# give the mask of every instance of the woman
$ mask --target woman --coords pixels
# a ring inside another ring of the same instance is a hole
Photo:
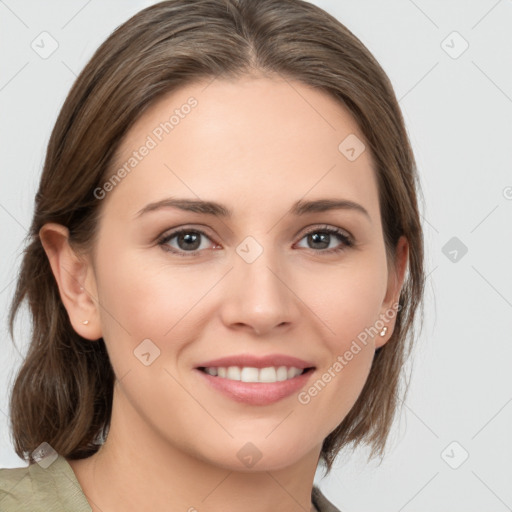
[[[360,41],[338,21],[319,8],[299,0],[169,0],[144,9],[114,31],[82,71],[63,106],[50,139],[27,246],[10,315],[11,336],[16,313],[25,299],[29,302],[34,324],[31,346],[14,384],[10,407],[15,452],[30,463],[28,468],[0,469],[0,504],[3,510],[160,510],[337,511],[312,482],[319,462],[329,472],[341,448],[368,442],[372,457],[382,453],[396,413],[400,378],[413,341],[413,322],[424,291],[423,241],[417,201],[418,187],[415,164],[398,103],[384,71]]]

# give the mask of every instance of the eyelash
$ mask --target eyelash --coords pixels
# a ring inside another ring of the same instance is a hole
[[[353,247],[355,244],[351,237],[347,235],[341,230],[327,226],[319,226],[310,230],[303,234],[300,240],[311,234],[318,233],[325,233],[338,236],[342,244],[337,248],[325,250],[319,249],[309,249],[310,251],[330,254],[339,253]],[[178,251],[166,245],[170,240],[183,233],[192,233],[199,234],[209,239],[211,238],[205,233],[202,230],[190,228],[181,228],[163,236],[158,239],[157,243],[164,250],[182,257],[195,257],[199,255],[200,251]]]

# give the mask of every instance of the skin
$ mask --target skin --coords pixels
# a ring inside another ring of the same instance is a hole
[[[402,237],[396,251],[396,265],[387,267],[376,181],[369,150],[351,162],[337,149],[341,141],[351,133],[365,140],[348,110],[326,94],[298,82],[265,76],[247,76],[242,79],[195,83],[171,93],[147,110],[125,137],[115,164],[123,163],[171,113],[193,95],[199,103],[103,200],[98,240],[91,254],[79,257],[69,246],[66,227],[47,223],[39,232],[73,328],[91,343],[103,336],[117,378],[114,390],[112,422],[107,440],[96,455],[77,461],[68,460],[94,512],[155,510],[259,511],[310,511],[312,485],[323,440],[345,417],[357,399],[368,376],[375,349],[387,342],[393,332],[394,318],[387,322],[387,335],[370,337],[365,347],[307,404],[300,404],[295,394],[270,405],[249,405],[236,402],[205,385],[193,369],[198,363],[233,354],[289,354],[312,362],[317,367],[308,387],[330,368],[364,329],[371,326],[398,301],[408,257],[408,242]],[[135,216],[144,205],[170,197],[220,201],[234,211],[232,220],[169,208]],[[286,213],[294,201],[341,197],[363,205],[370,218],[354,210],[334,210],[297,217]],[[186,256],[166,252],[157,242],[159,236],[181,226],[204,230],[195,256],[176,236],[166,244]],[[313,227],[321,235],[323,224],[351,234],[356,244],[337,253],[325,252],[345,244],[334,235],[326,235],[327,244],[317,244],[304,233]],[[137,345],[149,337],[161,353],[148,367],[133,355]],[[235,251],[248,235],[261,245],[263,253],[250,264]],[[263,456],[253,467],[244,466],[236,454],[248,441],[254,444]]]

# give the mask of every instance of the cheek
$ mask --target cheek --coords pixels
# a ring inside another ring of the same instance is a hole
[[[384,261],[374,255],[357,260],[357,264],[345,266],[316,277],[313,284],[309,285],[309,291],[304,291],[304,295],[310,298],[308,302],[311,308],[323,322],[326,327],[327,337],[332,350],[341,351],[361,334],[372,327],[378,320],[386,290],[387,273]]]
[[[186,276],[179,272],[170,272],[168,268],[150,265],[135,251],[120,251],[116,258],[103,258],[103,264],[98,273],[98,280],[101,284],[98,293],[102,305],[100,309],[104,338],[114,372],[121,383],[120,387],[130,403],[143,416],[148,418],[158,410],[163,422],[172,420],[173,413],[164,405],[179,398],[182,402],[183,412],[192,407],[183,390],[166,370],[174,374],[173,369],[187,343],[186,333],[190,334],[187,313],[205,292],[191,286]],[[154,393],[157,389],[165,392]]]
[[[191,304],[197,302],[203,292],[199,283],[195,282],[193,287],[186,272],[179,269],[172,272],[160,262],[155,266],[148,257],[143,257],[142,253],[125,251],[117,257],[106,259],[98,277],[101,287],[98,292],[102,303],[108,311],[103,318],[107,324],[118,323],[116,329],[123,328],[134,336],[161,337],[172,328],[187,312]]]
[[[347,266],[336,271],[331,270],[328,276],[317,276],[314,287],[309,288],[311,293],[303,292],[310,297],[309,305],[322,321],[323,341],[327,350],[317,377],[299,398],[299,402],[314,409],[314,414],[323,415],[327,420],[323,427],[325,435],[329,434],[340,422],[353,406],[361,392],[368,377],[375,351],[373,336],[379,336],[375,325],[378,320],[385,293],[387,273],[381,259],[374,257],[361,259],[357,265]]]
[[[100,311],[103,333],[112,364],[119,378],[135,366],[139,371],[143,366],[135,358],[139,345],[143,354],[149,350],[152,360],[159,363],[158,355],[164,351],[163,340],[170,337],[174,325],[186,314],[184,304],[188,303],[184,297],[179,272],[172,275],[151,266],[135,251],[126,250],[114,252],[107,250],[113,247],[105,245],[103,253],[98,259],[101,263],[97,269],[98,291],[98,298],[101,304]],[[171,332],[167,337],[163,336],[169,331]]]
[[[299,395],[299,402],[309,408],[311,416],[326,418],[319,427],[324,437],[334,430],[351,410],[361,393],[368,378],[375,352],[375,340],[376,330],[372,329],[378,317],[382,297],[372,285],[364,286],[351,286],[347,280],[347,286],[328,294],[323,301],[323,308],[319,308],[321,319],[330,327],[323,339],[325,357],[322,358],[322,366],[318,369],[316,378]]]
[[[148,368],[139,362],[150,362],[150,368],[156,371],[177,366],[183,351],[193,338],[198,337],[204,322],[205,308],[208,303],[206,296],[219,280],[219,275],[211,271],[197,272],[183,266],[165,264],[165,260],[147,252],[157,252],[158,248],[142,251],[118,250],[116,255],[103,253],[102,264],[98,270],[98,282],[102,284],[97,290],[102,305],[100,309],[103,334],[116,375],[120,377],[130,371],[132,379],[136,374],[141,383],[147,376],[155,372],[143,373]],[[163,371],[164,385],[169,386],[169,376]],[[150,356],[141,356],[149,352]]]
[[[334,430],[343,420],[353,407],[361,393],[367,380],[373,358],[374,352],[371,345],[361,345],[346,351],[340,351],[318,374],[316,379],[312,381],[310,386],[305,388],[299,395],[299,402],[309,409],[309,417],[325,418],[322,422],[317,425],[321,432],[323,439]]]

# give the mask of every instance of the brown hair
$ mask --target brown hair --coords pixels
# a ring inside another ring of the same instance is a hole
[[[399,402],[400,377],[412,346],[416,310],[422,303],[424,286],[423,237],[416,195],[419,188],[416,167],[400,109],[388,77],[366,47],[340,22],[320,8],[301,0],[168,0],[146,8],[117,28],[95,53],[76,80],[63,105],[50,139],[9,319],[11,338],[16,314],[27,298],[33,322],[29,350],[16,376],[10,401],[10,410],[15,452],[33,464],[32,451],[45,441],[67,459],[87,458],[99,449],[108,432],[115,378],[103,339],[91,343],[77,334],[71,325],[38,233],[45,223],[56,222],[69,228],[71,244],[78,250],[92,250],[96,237],[101,203],[92,192],[112,174],[113,157],[124,136],[143,112],[163,96],[195,80],[218,77],[239,77],[256,71],[291,78],[324,91],[347,107],[359,125],[373,158],[378,182],[380,207],[388,262],[394,263],[394,251],[402,234],[410,241],[408,272],[401,293],[394,332],[388,342],[375,352],[370,374],[357,401],[338,427],[325,438],[320,456],[329,472],[340,449],[353,443],[354,447],[364,441],[372,446],[370,458],[383,453]]]

